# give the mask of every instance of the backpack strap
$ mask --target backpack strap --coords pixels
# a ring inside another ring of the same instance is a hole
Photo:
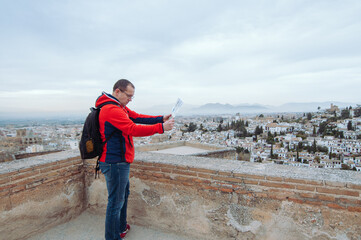
[[[99,161],[102,155],[103,154],[100,154],[97,159],[97,161],[95,169],[95,180],[99,175],[99,169],[100,171]],[[109,102],[105,102],[99,105],[97,108],[100,109],[104,106],[110,104],[118,106],[120,105],[113,101],[107,101]],[[102,150],[103,148],[106,143],[114,134],[117,131],[116,128],[104,142],[102,142]]]
[[[99,169],[100,171],[99,161],[102,155],[102,154],[98,156],[96,165],[95,170],[95,179],[96,179],[98,175],[99,177]],[[113,130],[113,131],[109,137],[102,143],[102,149],[106,143],[114,134],[117,130]]]

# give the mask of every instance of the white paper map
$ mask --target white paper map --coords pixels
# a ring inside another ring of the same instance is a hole
[[[180,108],[183,104],[183,101],[179,98],[178,98],[176,103],[172,110],[172,114],[171,112],[173,118],[175,117]]]

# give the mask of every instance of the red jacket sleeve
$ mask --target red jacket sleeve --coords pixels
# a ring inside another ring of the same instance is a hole
[[[162,134],[164,132],[162,123],[152,124],[154,125],[140,125],[136,124],[132,121],[128,115],[128,114],[125,109],[120,108],[116,106],[110,105],[105,106],[109,109],[104,113],[107,114],[107,121],[115,127],[117,128],[127,135],[133,136],[136,137],[141,137],[153,135],[156,133]]]

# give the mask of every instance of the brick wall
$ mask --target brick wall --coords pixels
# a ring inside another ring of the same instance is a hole
[[[309,169],[286,166],[272,165],[208,158],[169,155],[137,152],[135,161],[131,166],[131,191],[128,207],[128,219],[130,223],[155,228],[160,230],[177,232],[201,239],[357,239],[361,238],[361,180],[359,172],[321,169]],[[25,239],[35,233],[46,230],[77,216],[85,210],[104,215],[107,201],[107,194],[104,176],[94,180],[95,159],[83,161],[74,153],[58,153],[1,164],[0,172],[0,236],[6,236],[6,239]]]
[[[261,174],[252,172],[252,169],[257,169],[265,165],[254,163],[241,163],[237,161],[221,161],[217,159],[207,159],[194,157],[176,156],[158,156],[154,154],[138,154],[138,158],[131,166],[131,193],[128,205],[128,219],[131,223],[168,231],[186,233],[190,236],[202,239],[333,239],[360,239],[361,231],[361,186],[360,181],[350,182],[360,177],[357,172],[333,172],[317,169],[307,169],[303,174],[302,169],[284,165],[279,172],[264,170]],[[106,193],[104,179],[94,181],[92,169],[94,162],[89,161],[87,165],[89,172],[87,186],[93,188],[87,195],[93,200],[87,203],[90,210],[101,214],[105,214],[106,200]],[[270,168],[278,169],[280,165],[274,165]],[[315,172],[314,176],[309,176],[309,172]],[[100,203],[93,199],[101,199]]]
[[[58,224],[66,222],[70,219],[77,216],[83,211],[84,199],[85,194],[84,189],[83,162],[79,157],[64,157],[64,153],[60,153],[47,160],[41,157],[31,158],[10,162],[1,166],[3,170],[0,175],[0,209],[1,213],[0,224],[0,238],[7,236],[3,239],[23,239],[34,234],[48,229]]]

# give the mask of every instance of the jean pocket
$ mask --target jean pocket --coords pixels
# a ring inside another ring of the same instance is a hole
[[[110,164],[105,164],[107,163],[100,162],[99,165],[101,171],[105,176],[108,172],[109,174],[110,168],[111,167]]]

